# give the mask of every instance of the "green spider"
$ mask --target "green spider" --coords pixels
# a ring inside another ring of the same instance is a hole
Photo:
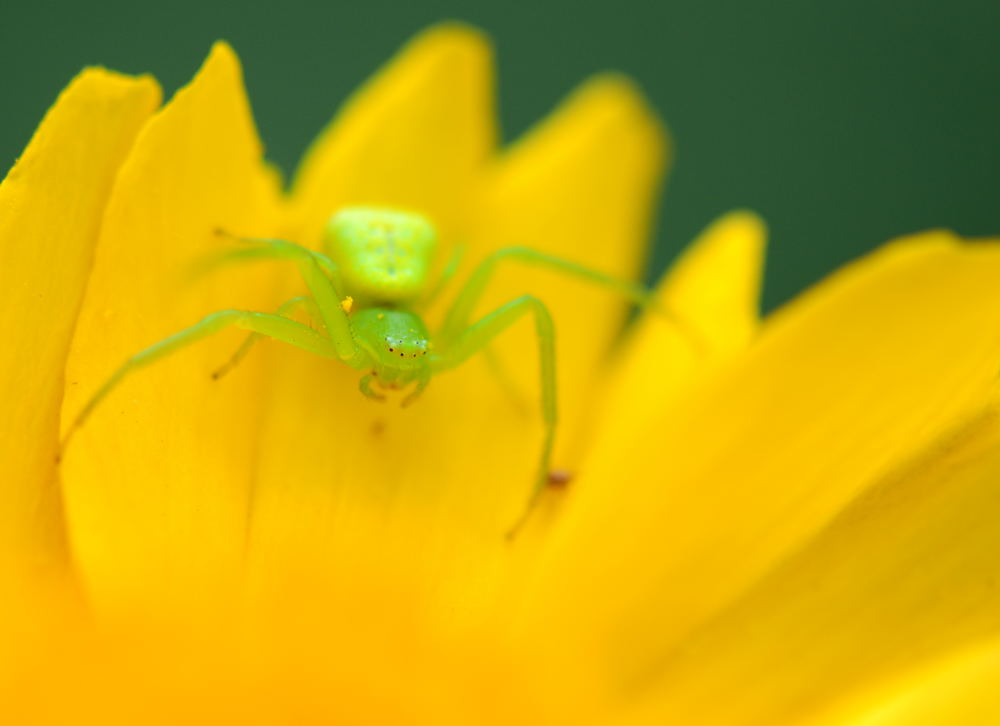
[[[274,314],[233,309],[216,312],[130,357],[90,398],[67,431],[61,450],[98,405],[128,374],[231,325],[250,331],[250,335],[227,364],[212,374],[217,379],[237,364],[261,336],[279,340],[365,372],[359,381],[362,394],[377,401],[386,398],[374,389],[396,390],[414,386],[401,403],[408,406],[423,392],[433,375],[458,367],[526,313],[534,316],[541,370],[541,408],[545,430],[537,481],[524,515],[511,532],[522,524],[551,475],[560,480],[565,475],[549,474],[557,420],[555,338],[553,319],[544,303],[532,294],[515,298],[470,325],[470,318],[499,262],[510,260],[548,267],[617,291],[643,307],[654,304],[647,289],[551,255],[524,247],[507,247],[492,254],[475,269],[445,314],[439,329],[432,336],[416,309],[433,299],[457,270],[458,255],[452,257],[436,285],[428,287],[431,264],[437,245],[437,231],[427,218],[414,212],[374,207],[346,207],[335,213],[327,224],[323,254],[285,240],[237,238],[244,246],[224,254],[222,261],[265,258],[291,260],[296,264],[310,294],[288,300]],[[297,308],[305,308],[317,330],[288,316]]]

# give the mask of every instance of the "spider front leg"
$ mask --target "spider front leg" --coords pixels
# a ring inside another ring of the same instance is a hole
[[[372,385],[375,381],[375,377],[374,374],[366,374],[359,380],[359,388],[362,394],[368,398],[375,401],[383,402],[387,399],[385,396],[373,390]]]
[[[262,336],[258,333],[250,333],[230,359],[226,363],[211,374],[212,380],[217,380],[237,366],[249,352],[252,347]],[[307,296],[300,296],[287,301],[279,307],[276,314],[286,318],[296,307],[306,307],[311,319],[321,319],[319,308],[313,299]]]
[[[244,249],[228,251],[209,260],[210,264],[251,259],[285,259],[295,262],[315,304],[328,335],[336,349],[338,358],[354,368],[360,368],[367,363],[367,358],[355,341],[347,312],[340,306],[344,296],[339,271],[335,264],[324,255],[288,241],[274,239],[234,237],[220,230],[219,234],[247,245]]]
[[[420,397],[430,382],[432,375],[430,366],[421,371],[413,390],[409,394],[404,397],[401,403],[401,407],[408,407]]]
[[[541,408],[545,431],[544,441],[534,488],[523,513],[508,533],[508,538],[513,537],[527,520],[548,480],[557,422],[557,402],[554,325],[547,307],[536,297],[527,295],[515,299],[488,314],[459,334],[440,355],[431,360],[433,372],[449,370],[459,365],[475,353],[486,347],[491,341],[525,314],[531,313],[534,317],[538,343],[540,370]]]
[[[278,315],[240,310],[225,310],[208,315],[201,321],[152,345],[129,358],[91,397],[73,420],[60,445],[60,455],[67,447],[74,433],[81,427],[97,406],[129,375],[137,370],[184,348],[231,325],[262,335],[279,340],[327,358],[338,358],[338,352],[334,342],[320,335],[307,326]]]
[[[431,379],[432,374],[431,370],[428,366],[420,373],[413,390],[402,399],[401,407],[407,407],[413,403],[425,390]],[[374,373],[370,373],[363,375],[359,382],[359,388],[362,394],[368,398],[375,401],[382,402],[387,401],[386,396],[375,391],[372,387],[376,380]]]

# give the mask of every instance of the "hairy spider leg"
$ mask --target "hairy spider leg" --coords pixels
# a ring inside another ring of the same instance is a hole
[[[256,342],[262,337],[259,333],[250,333],[241,345],[227,362],[211,374],[212,380],[217,380],[228,373],[242,361]],[[318,306],[310,296],[298,296],[287,301],[279,307],[276,314],[283,317],[289,317],[289,314],[297,308],[303,307],[307,309],[311,319],[321,319]]]
[[[237,310],[225,310],[210,314],[197,324],[176,333],[152,345],[129,358],[92,396],[77,415],[63,439],[60,448],[60,455],[67,447],[75,431],[79,429],[101,401],[131,373],[192,344],[231,325],[282,341],[326,358],[337,358],[338,354],[334,343],[301,323],[274,314]]]
[[[525,295],[508,302],[485,316],[458,335],[441,354],[432,358],[431,365],[435,372],[452,369],[486,347],[490,342],[524,315],[531,312],[534,316],[539,352],[542,418],[545,428],[545,434],[535,486],[522,514],[507,534],[508,538],[512,538],[527,520],[548,480],[558,415],[557,411],[554,325],[550,313],[542,301],[533,296]]]

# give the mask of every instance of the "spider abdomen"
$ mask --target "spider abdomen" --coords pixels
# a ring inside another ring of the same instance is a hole
[[[433,225],[421,214],[373,207],[346,207],[332,216],[327,226],[325,241],[326,252],[337,264],[341,271],[347,290],[354,296],[376,303],[404,303],[417,297],[423,290],[428,280],[431,262],[437,242]]]

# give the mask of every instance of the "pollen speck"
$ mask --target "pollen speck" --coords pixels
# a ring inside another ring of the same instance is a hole
[[[351,296],[346,296],[340,303],[340,307],[344,312],[349,314],[352,310],[354,301]]]
[[[377,317],[378,320],[383,320],[385,316],[384,315],[383,313],[378,313],[376,317]]]

